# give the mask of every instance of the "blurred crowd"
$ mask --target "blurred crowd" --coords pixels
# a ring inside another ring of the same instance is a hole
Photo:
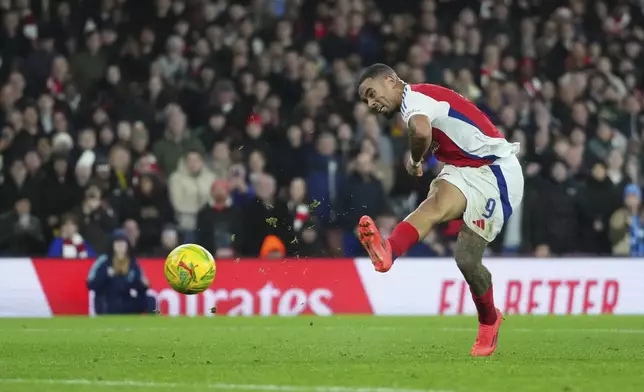
[[[0,148],[2,172],[0,179],[0,254],[7,256],[38,255],[81,259],[108,251],[114,229],[122,228],[139,255],[162,256],[181,242],[198,242],[219,258],[254,257],[325,257],[362,255],[354,233],[360,215],[373,215],[384,234],[424,199],[441,163],[429,158],[423,179],[409,178],[402,164],[408,159],[407,140],[400,118],[388,121],[371,114],[357,98],[356,81],[362,67],[378,61],[389,64],[409,83],[435,83],[450,87],[475,102],[510,140],[521,142],[526,181],[525,198],[491,248],[495,254],[556,255],[644,255],[644,211],[641,206],[644,130],[642,87],[644,83],[644,0],[429,0],[407,1],[367,0],[0,0]],[[410,251],[409,256],[449,256],[462,221],[435,228],[425,240]]]

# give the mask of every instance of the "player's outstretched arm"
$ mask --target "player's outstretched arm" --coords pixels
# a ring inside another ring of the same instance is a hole
[[[430,146],[432,139],[432,130],[429,118],[427,116],[420,114],[416,114],[411,117],[408,122],[408,132],[411,154],[411,161],[408,165],[408,170],[410,174],[417,176],[422,176],[422,160]]]

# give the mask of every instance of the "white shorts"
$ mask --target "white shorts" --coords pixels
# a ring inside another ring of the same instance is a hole
[[[493,241],[509,218],[514,210],[521,203],[524,190],[524,180],[521,166],[515,155],[495,160],[493,165],[476,168],[470,167],[458,167],[446,164],[437,178],[448,181],[459,189],[465,196],[467,203],[463,218],[465,224],[476,233],[489,242]]]

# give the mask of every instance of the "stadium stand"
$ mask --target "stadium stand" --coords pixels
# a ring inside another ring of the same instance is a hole
[[[391,64],[405,82],[442,84],[473,100],[511,140],[521,142],[526,181],[525,199],[491,249],[496,254],[547,255],[644,255],[644,212],[641,206],[642,187],[644,31],[644,1],[434,0],[406,1],[368,0],[100,0],[1,0],[0,5],[0,121],[1,127],[0,254],[10,256],[90,257],[107,249],[113,229],[123,227],[141,255],[163,256],[179,242],[199,242],[217,257],[261,256],[358,256],[363,253],[353,234],[360,215],[374,215],[385,233],[424,198],[441,163],[429,160],[425,176],[419,180],[406,175],[407,140],[399,118],[389,122],[370,114],[355,92],[360,68],[376,61]],[[461,221],[438,228],[410,252],[410,256],[449,256]]]

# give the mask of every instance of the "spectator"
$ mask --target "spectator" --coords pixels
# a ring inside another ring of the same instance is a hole
[[[200,141],[189,134],[185,114],[180,111],[180,109],[171,107],[167,111],[167,128],[164,138],[156,142],[152,149],[155,157],[157,158],[160,169],[165,175],[169,176],[175,171],[182,156],[190,151],[194,151],[203,154],[205,151]]]
[[[138,183],[134,188],[134,196],[130,206],[130,211],[128,215],[137,222],[140,228],[141,236],[138,243],[138,249],[144,253],[149,252],[158,247],[164,225],[174,220],[174,212],[169,200],[167,188],[157,176],[149,173],[144,173],[139,179]]]
[[[429,185],[436,175],[437,171],[440,167],[435,159],[430,159],[424,168],[423,175],[419,181],[408,175],[405,166],[410,157],[410,152],[408,149],[397,162],[394,167],[394,175],[395,181],[390,194],[391,200],[394,205],[392,207],[397,210],[397,215],[403,215],[405,216],[415,209],[422,201],[429,191]]]
[[[310,220],[311,216],[311,211],[317,209],[319,202],[315,200],[313,203],[309,203],[306,193],[306,182],[301,178],[294,178],[291,182],[288,193],[287,205],[292,223],[293,232],[299,233],[304,227],[306,222]]]
[[[134,122],[132,129],[131,142],[133,157],[133,162],[139,162],[143,158],[149,155],[149,133],[145,125],[141,122]]]
[[[619,150],[612,150],[609,154],[607,158],[606,164],[607,168],[607,176],[612,183],[615,189],[616,189],[621,193],[627,183],[627,179],[624,173],[624,158]]]
[[[607,159],[609,154],[613,148],[612,140],[614,132],[606,121],[600,121],[597,126],[596,137],[590,140],[588,147],[589,147],[589,152],[593,158],[597,161],[603,162]]]
[[[276,182],[274,178],[266,174],[262,174],[257,178],[256,187],[256,197],[245,205],[243,207],[243,215],[242,222],[240,251],[243,256],[255,256],[259,255],[263,243],[266,237],[270,235],[275,235],[284,242],[293,240],[290,228],[288,209],[285,203],[276,198]]]
[[[29,174],[36,182],[40,183],[44,178],[44,174],[42,170],[43,158],[47,158],[46,154],[41,155],[37,148],[38,144],[40,144],[42,140],[48,140],[43,138],[37,140],[33,145],[33,146],[27,149],[24,155],[24,160]],[[26,133],[23,130],[22,134]]]
[[[71,72],[81,94],[85,94],[89,92],[92,87],[104,76],[107,65],[107,61],[101,50],[101,39],[99,34],[96,30],[96,25],[92,20],[88,20],[84,28],[85,40],[85,50],[74,55],[71,60]],[[57,80],[58,83],[64,83],[64,80]]]
[[[189,150],[186,154],[178,169],[170,176],[169,183],[169,189],[170,201],[174,210],[177,223],[184,236],[185,242],[194,242],[197,222],[197,215],[199,211],[208,201],[210,197],[210,191],[212,184],[215,180],[215,176],[204,164],[204,160],[200,150]]]
[[[92,177],[93,172],[93,168],[96,158],[96,154],[90,151],[86,151],[88,152],[83,153],[76,163],[76,166],[74,172],[74,178],[76,185],[83,189],[87,186]],[[82,200],[82,194],[81,194],[78,200]],[[60,155],[65,155],[61,153]]]
[[[231,154],[229,145],[225,141],[221,141],[214,144],[212,151],[211,157],[208,163],[208,167],[213,171],[217,178],[223,179],[228,177],[232,163],[231,158]]]
[[[30,254],[41,254],[45,244],[42,222],[35,216],[31,213],[31,202],[26,196],[17,196],[13,209],[6,212],[0,215],[0,252],[6,256],[18,256]]]
[[[76,259],[84,259],[96,257],[94,251],[88,243],[83,238],[79,232],[78,225],[74,216],[69,214],[62,217],[60,228],[60,235],[53,240],[50,245],[47,256],[53,258]]]
[[[255,195],[253,186],[247,183],[246,167],[240,164],[236,164],[231,166],[228,178],[234,205],[242,206],[254,198]]]
[[[97,315],[112,314],[137,314],[153,311],[155,300],[146,294],[149,284],[133,253],[126,232],[117,229],[112,236],[112,242],[107,252],[99,257],[91,268],[87,278],[87,287],[94,292],[94,310]]]
[[[95,251],[100,254],[106,252],[109,247],[110,238],[110,234],[117,226],[117,220],[113,211],[103,198],[102,192],[98,185],[92,184],[85,189],[83,198],[79,207],[75,207],[74,213],[78,222],[80,222],[80,234]]]
[[[25,72],[28,79],[33,80],[35,85],[44,86],[51,70],[53,61],[56,54],[55,43],[52,28],[42,28],[38,33],[38,38],[35,44],[34,50],[25,57]]]
[[[115,137],[115,133],[113,129],[111,124],[107,122],[107,115],[103,109],[99,107],[95,111],[93,116],[93,120],[98,131],[98,142],[96,150],[98,156],[102,158],[109,156],[109,152],[111,148],[116,142]]]
[[[104,166],[104,173],[107,183],[106,192],[110,192],[110,204],[121,221],[127,214],[127,210],[131,202],[132,174],[132,166],[130,150],[124,145],[116,144],[110,150],[108,160],[109,164]],[[97,178],[99,173],[97,172]]]
[[[320,229],[315,219],[309,219],[308,221],[304,222],[303,227],[300,232],[296,243],[294,246],[294,253],[297,258],[319,258],[327,256],[320,234]]]
[[[92,128],[85,128],[80,130],[77,136],[77,147],[74,152],[73,157],[77,159],[86,151],[96,152],[97,146],[97,136],[96,131]]]
[[[51,151],[55,154],[70,155],[73,147],[73,141],[70,135],[64,132],[60,132],[55,134],[52,139],[51,144]]]
[[[70,169],[67,156],[61,155],[55,155],[48,166],[42,188],[47,190],[47,196],[42,198],[42,214],[50,230],[59,225],[62,214],[71,211],[76,204],[80,202],[77,186],[73,181],[72,173]]]
[[[227,145],[230,138],[227,131],[227,127],[226,118],[220,110],[214,109],[208,119],[207,125],[197,129],[195,133],[201,141],[206,149],[213,152],[215,145],[219,143],[223,143]]]
[[[171,84],[176,84],[182,81],[188,70],[188,61],[182,56],[185,46],[185,44],[182,38],[177,36],[172,36],[167,39],[166,53],[158,59],[158,64],[161,75],[165,81]]]
[[[165,114],[164,110],[171,106],[174,96],[170,89],[166,89],[163,81],[158,75],[151,75],[149,79],[145,90],[143,94],[144,101],[142,103],[143,106],[149,114],[154,120],[159,121],[164,118]]]
[[[215,108],[223,113],[226,117],[226,122],[236,129],[240,129],[249,121],[249,114],[247,108],[245,108],[237,101],[234,84],[229,80],[222,80],[217,82],[213,90]],[[225,49],[219,52],[222,56],[227,56]]]
[[[624,206],[613,213],[610,219],[610,226],[609,233],[612,245],[612,254],[618,256],[625,256],[640,257],[644,256],[644,213],[641,207],[642,191],[636,184],[628,184],[624,190]]]
[[[180,240],[179,234],[177,229],[173,224],[168,224],[163,228],[160,240],[160,246],[153,249],[151,253],[147,254],[150,256],[162,258],[166,258],[170,252],[180,244],[179,240]]]
[[[334,60],[348,57],[354,50],[354,48],[348,36],[348,25],[346,19],[341,16],[337,16],[333,21],[329,30],[321,43],[323,53],[325,58],[332,62]]]
[[[360,148],[360,153],[364,153],[368,155],[373,163],[374,167],[373,175],[381,182],[386,194],[390,192],[393,187],[393,170],[392,165],[385,163],[378,154],[378,148],[373,139],[367,138],[362,140]]]
[[[94,161],[92,181],[100,188],[104,195],[108,198],[111,196],[110,193],[111,187],[113,183],[112,180],[112,174],[109,159],[105,155],[99,154]],[[120,211],[121,203],[117,203],[115,210]],[[120,195],[120,192],[116,193]]]
[[[337,134],[338,149],[339,155],[341,160],[345,162],[350,160],[351,155],[354,151],[356,142],[354,137],[354,133],[351,127],[348,124],[345,123],[338,125],[336,132]]]
[[[248,156],[248,163],[247,165],[249,170],[248,177],[249,183],[254,184],[259,175],[267,172],[267,163],[265,155],[259,150],[253,150]]]
[[[122,142],[126,146],[131,143],[132,135],[132,124],[126,121],[122,121],[118,123],[117,128],[117,139]]]
[[[350,255],[361,255],[363,252],[360,247],[355,235],[355,231],[359,218],[363,215],[377,216],[385,211],[386,207],[385,193],[381,183],[375,176],[375,171],[374,164],[370,155],[366,153],[360,153],[353,164],[353,172],[347,180],[345,185],[340,191],[340,196],[338,202],[337,210],[342,212],[338,218],[338,223],[344,231],[344,249]]]
[[[127,110],[126,103],[126,87],[122,78],[121,71],[118,65],[112,64],[107,66],[105,76],[93,87],[92,91],[87,93],[87,97],[100,104],[104,107],[108,107],[117,112],[124,112]],[[121,138],[121,141],[125,142],[130,141],[126,138]]]
[[[296,125],[291,125],[286,132],[286,140],[284,140],[277,146],[274,159],[279,186],[284,186],[291,183],[291,180],[296,177],[300,177],[305,178],[307,166],[302,163],[307,161],[310,152],[308,147],[304,143],[303,133],[300,127]]]
[[[365,153],[360,153],[356,158],[354,164],[353,172],[340,193],[338,211],[343,211],[343,215],[338,219],[341,226],[348,232],[353,232],[357,224],[359,219],[362,215],[377,216],[386,210],[387,206],[384,190],[381,183],[375,176],[375,171],[374,164],[369,154]]]
[[[3,62],[12,63],[24,55],[28,47],[28,42],[19,30],[20,22],[19,16],[16,10],[8,10],[3,13],[2,34],[0,37],[2,42],[2,54]],[[6,76],[6,73],[1,76]]]
[[[583,217],[581,217],[582,229],[582,251],[587,254],[608,255],[612,253],[610,242],[608,237],[609,221],[611,215],[619,206],[619,194],[606,175],[606,167],[601,163],[596,163],[592,169],[591,176],[586,181],[585,186],[582,191],[585,197],[580,198]]]
[[[570,181],[568,171],[564,163],[558,161],[552,166],[551,177],[542,184],[542,192],[535,224],[537,239],[535,243],[539,245],[547,245],[554,254],[561,255],[570,254],[579,250],[579,218],[580,212],[577,206],[578,189]]]
[[[285,257],[286,253],[286,248],[284,244],[278,236],[270,234],[263,241],[259,252],[258,257],[262,258],[277,259]]]
[[[132,219],[128,219],[123,222],[122,229],[127,236],[128,241],[130,245],[131,250],[134,252],[140,248],[139,244],[141,233],[138,223]]]
[[[31,109],[25,111],[25,115],[16,110],[10,113],[11,128],[16,130],[15,135],[13,135],[12,146],[14,156],[19,156],[24,155],[29,151],[33,149],[37,142],[39,136],[39,130],[36,124],[33,124],[33,114]]]
[[[130,151],[130,145],[132,134],[132,126],[130,122],[126,121],[120,121],[116,124],[115,131],[115,135],[116,145],[126,148],[129,153]],[[108,103],[106,105],[112,105],[115,103]]]
[[[371,141],[376,149],[376,154],[380,159],[383,164],[390,167],[394,162],[394,152],[392,143],[390,138],[382,134],[381,126],[375,114],[368,114],[363,120],[361,130],[364,135],[357,134],[360,138],[364,137]]]
[[[132,176],[131,169],[132,163],[130,150],[124,145],[115,145],[111,148],[110,153],[109,160],[111,172],[111,189],[117,189],[124,192],[131,188]]]
[[[340,161],[336,158],[336,142],[332,134],[324,133],[319,136],[316,145],[316,152],[310,157],[307,181],[307,187],[310,197],[320,202],[316,212],[322,223],[327,224],[334,220],[336,212],[331,208],[338,200],[339,191],[342,186],[344,178],[343,173],[343,168]]]
[[[39,200],[39,191],[36,182],[29,175],[25,164],[23,160],[19,159],[12,162],[9,168],[9,176],[4,178],[5,183],[2,186],[0,190],[0,210],[5,211],[13,207],[18,197],[24,196],[30,200],[30,211],[32,206],[36,206]]]
[[[212,184],[211,193],[211,201],[200,210],[197,218],[198,238],[198,243],[205,247],[217,258],[232,258],[236,253],[237,244],[243,241],[240,237],[240,228],[242,224],[241,217],[241,212],[239,208],[233,204],[230,195],[230,185],[224,180],[217,180]]]
[[[271,149],[270,148],[264,134],[263,125],[261,119],[258,115],[253,115],[247,120],[246,131],[243,141],[244,149],[251,152],[254,151],[258,151],[264,154]]]

